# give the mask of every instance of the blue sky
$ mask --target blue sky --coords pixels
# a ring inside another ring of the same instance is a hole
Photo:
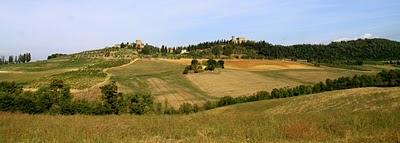
[[[255,40],[265,40],[274,44],[325,43],[339,39],[351,39],[362,36],[387,38],[400,41],[400,0],[239,0],[111,0],[0,0],[0,55],[16,54],[26,52],[31,52],[34,59],[43,59],[54,52],[71,53],[92,49],[102,48],[115,43],[130,42],[136,39],[141,39],[150,44],[174,46],[191,44],[218,39],[227,39],[231,36],[243,36]]]

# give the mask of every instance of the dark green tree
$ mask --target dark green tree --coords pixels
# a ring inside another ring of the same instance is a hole
[[[119,114],[122,106],[122,101],[123,101],[122,97],[122,93],[120,93],[118,92],[118,88],[115,81],[112,81],[111,84],[103,85],[105,86],[100,87],[102,95],[103,103],[104,106],[109,109],[111,113],[115,114]]]

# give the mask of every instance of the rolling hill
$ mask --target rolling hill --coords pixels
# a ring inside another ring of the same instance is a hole
[[[400,87],[393,88],[363,88],[329,92],[304,96],[281,99],[261,101],[230,106],[190,115],[147,115],[141,116],[123,115],[93,116],[75,115],[71,116],[51,115],[29,115],[10,113],[0,113],[0,142],[44,142],[48,141],[61,142],[78,142],[82,141],[89,142],[372,142],[398,142],[400,138]]]

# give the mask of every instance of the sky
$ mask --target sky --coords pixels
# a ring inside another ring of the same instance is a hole
[[[192,44],[220,39],[228,39],[232,36],[243,36],[252,40],[264,40],[271,43],[287,45],[307,43],[312,44],[359,38],[385,38],[400,41],[400,0],[395,0],[0,0],[0,55],[6,55],[30,52],[34,60],[44,59],[51,53],[74,53],[86,50],[97,49],[123,42],[132,42],[136,39],[140,39],[147,43],[158,46],[164,45],[171,46],[178,46]]]

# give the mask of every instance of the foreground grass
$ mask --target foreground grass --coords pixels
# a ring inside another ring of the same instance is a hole
[[[396,142],[400,141],[400,112],[380,112],[372,111],[349,114],[338,112],[295,114],[270,115],[249,113],[233,114],[228,113],[219,115],[202,113],[191,115],[186,115],[164,116],[158,115],[136,116],[123,115],[121,116],[85,116],[79,115],[71,116],[27,115],[4,113],[0,113],[0,142],[151,142],[168,141],[175,142],[179,141],[188,142],[294,142],[299,141],[322,142]]]
[[[337,91],[297,97],[248,103],[230,106],[190,115],[153,115],[135,116],[131,115],[87,116],[82,115],[66,116],[36,115],[28,115],[12,113],[0,113],[0,142],[372,142],[400,142],[400,136],[400,94],[400,88],[368,88]],[[336,106],[330,105],[337,102]],[[360,107],[368,107],[356,110]]]

